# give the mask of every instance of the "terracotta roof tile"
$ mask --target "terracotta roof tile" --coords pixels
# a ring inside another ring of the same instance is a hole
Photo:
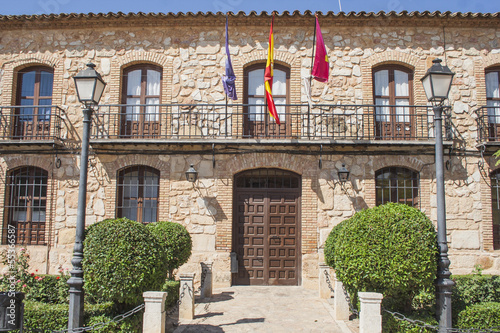
[[[60,22],[66,24],[71,23],[75,25],[81,24],[82,21],[95,20],[108,20],[111,22],[127,22],[145,18],[158,22],[166,22],[174,20],[181,20],[185,18],[210,19],[217,18],[222,20],[226,13],[219,12],[215,13],[211,12],[163,13],[150,13],[138,12],[136,13],[110,12],[108,13],[90,13],[86,14],[80,13],[72,13],[29,15],[0,15],[0,23],[4,26],[29,25],[30,23],[44,25],[50,22],[51,24]],[[419,12],[415,11],[410,12],[406,11],[398,12],[393,11],[387,12],[382,11],[376,12],[339,12],[335,13],[331,11],[324,13],[318,10],[317,14],[325,19],[330,18],[344,22],[354,23],[360,21],[366,22],[372,20],[376,21],[388,19],[393,22],[400,20],[404,21],[409,20],[417,21],[424,20],[462,20],[469,21],[473,20],[477,23],[479,21],[488,21],[490,25],[492,20],[500,23],[500,12],[492,13],[475,13],[469,12],[465,13],[448,11],[444,12],[436,11],[432,12],[428,11]],[[247,21],[252,18],[257,18],[264,19],[271,16],[272,12],[263,11],[259,13],[253,11],[246,13],[242,11],[236,13],[229,11],[228,15]],[[277,17],[281,17],[295,19],[308,18],[313,17],[315,13],[307,10],[302,13],[296,9],[294,12],[284,11],[281,13],[276,13]]]

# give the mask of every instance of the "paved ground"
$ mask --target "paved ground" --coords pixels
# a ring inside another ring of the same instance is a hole
[[[282,286],[264,287],[237,286],[224,289],[215,289],[213,297],[207,300],[196,300],[195,319],[191,321],[181,321],[174,333],[209,332],[271,332],[275,333],[306,332],[320,332],[347,333],[351,332],[343,322],[335,322],[331,305],[317,296],[317,291],[307,290],[301,287],[286,287]]]

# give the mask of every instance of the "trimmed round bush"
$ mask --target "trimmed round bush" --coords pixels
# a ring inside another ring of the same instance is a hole
[[[158,238],[166,253],[166,264],[167,268],[170,273],[188,261],[192,251],[192,240],[190,235],[186,228],[180,224],[166,221],[158,221],[160,222],[150,223],[147,226],[152,233]]]
[[[325,263],[335,269],[335,259],[334,261],[335,255],[334,256],[335,250],[335,241],[339,232],[341,231],[345,221],[343,221],[335,226],[331,231],[329,235],[329,236],[325,242],[324,251]]]
[[[387,204],[358,212],[351,218],[342,222],[341,227],[333,228],[325,247],[325,260],[335,268],[337,276],[354,295],[359,291],[368,291],[379,292],[383,294],[385,304],[391,304],[398,309],[410,309],[412,299],[419,291],[431,288],[435,279],[437,252],[436,232],[432,223],[423,213],[416,209],[403,204],[387,203]]]
[[[458,327],[463,328],[469,328],[486,329],[494,327],[500,327],[500,302],[482,302],[484,303],[479,303],[469,306],[464,310],[459,313],[458,318]]]
[[[145,225],[125,218],[110,219],[99,222],[87,228],[84,244],[84,258],[83,262],[85,285],[85,292],[95,301],[112,301],[119,305],[135,305],[143,302],[142,293],[146,291],[160,290],[167,275],[165,262],[166,256],[161,244]]]

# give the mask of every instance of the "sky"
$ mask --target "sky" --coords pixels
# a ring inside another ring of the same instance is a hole
[[[283,1],[261,0],[110,0],[19,0],[15,1],[9,0],[3,0],[0,9],[0,15],[22,15],[60,13],[100,13],[117,12],[132,13],[143,12],[147,13],[210,12],[224,12],[231,11],[235,13],[241,11],[247,12],[254,11],[258,13],[262,11],[271,12],[275,10],[281,13],[286,10],[291,11],[298,10],[302,13],[306,10],[326,12],[331,11],[336,13],[340,11],[352,12],[404,11],[428,11],[474,12],[491,13],[500,12],[500,0],[494,0],[364,0],[291,0]]]

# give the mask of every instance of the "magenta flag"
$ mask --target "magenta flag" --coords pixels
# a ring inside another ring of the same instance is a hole
[[[312,77],[318,81],[323,82],[327,82],[329,75],[329,61],[326,50],[319,23],[317,16],[316,19],[316,51],[313,68],[311,73]]]

